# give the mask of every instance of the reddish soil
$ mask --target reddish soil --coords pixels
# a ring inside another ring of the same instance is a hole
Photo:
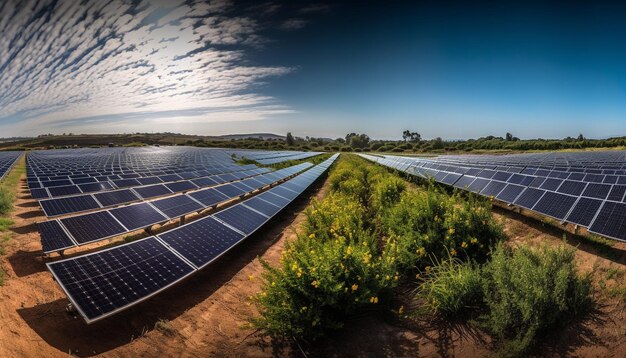
[[[244,356],[448,356],[471,357],[493,355],[494,349],[488,336],[465,325],[426,320],[409,324],[388,313],[369,314],[347,323],[346,329],[332,338],[313,347],[301,347],[274,341],[247,327],[248,319],[256,315],[256,310],[248,298],[260,289],[259,276],[262,269],[257,257],[262,257],[271,263],[276,263],[286,241],[294,238],[296,230],[304,219],[302,211],[313,197],[323,198],[327,191],[327,184],[320,184],[306,197],[299,199],[267,229],[259,232],[211,266],[174,287],[122,313],[88,326],[80,317],[66,312],[68,300],[45,267],[45,262],[57,257],[43,258],[35,223],[44,219],[35,201],[30,199],[23,179],[13,215],[15,222],[11,239],[6,245],[6,254],[0,258],[0,263],[6,273],[4,286],[0,287],[0,357],[63,356],[149,357]],[[562,243],[576,248],[576,258],[582,271],[593,271],[599,306],[596,312],[577,324],[547,338],[541,354],[548,356],[626,356],[625,295],[610,298],[607,293],[623,287],[626,276],[626,244],[618,243],[608,250],[571,236],[563,242],[563,232],[534,220],[499,208],[494,215],[503,220],[513,244],[520,242],[558,244]],[[85,252],[82,248],[69,253]]]

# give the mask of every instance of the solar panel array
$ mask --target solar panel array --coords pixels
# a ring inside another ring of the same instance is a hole
[[[322,152],[300,152],[300,153],[291,151],[275,152],[267,152],[249,151],[241,150],[234,153],[237,157],[250,159],[264,165],[268,165],[287,161],[292,160],[301,160],[310,158],[314,156],[322,154]]]
[[[393,156],[376,156],[363,154],[362,157],[410,174],[433,179],[438,182],[489,197],[551,217],[565,223],[569,223],[588,228],[589,231],[609,238],[626,241],[626,151],[609,151],[605,152],[566,152],[493,156],[473,155],[445,156],[433,158],[416,158]]]
[[[22,154],[22,152],[8,151],[0,151],[0,181],[2,181],[11,169],[15,164]]]
[[[171,286],[211,263],[251,235],[284,208],[316,180],[333,162],[338,155],[334,155],[326,161],[279,185],[260,194],[217,213],[161,234],[98,252],[49,263],[47,266],[68,296],[72,303],[88,323],[103,319],[140,302]],[[56,221],[52,221],[45,225],[45,230],[59,234],[59,228]]]
[[[188,193],[151,201],[143,202],[104,211],[100,211],[39,223],[43,252],[48,253],[62,250],[103,240],[142,229],[212,207],[260,189],[268,185],[276,183],[312,166],[312,164],[306,162],[297,165],[238,181]]]

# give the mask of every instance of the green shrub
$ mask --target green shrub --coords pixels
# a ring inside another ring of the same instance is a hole
[[[464,199],[457,196],[449,196],[430,187],[426,190],[418,192],[404,192],[396,205],[382,212],[380,216],[382,230],[388,235],[388,242],[385,249],[395,251],[398,259],[399,269],[404,272],[422,268],[431,264],[431,258],[441,259],[450,255],[464,260],[470,259],[481,263],[487,258],[492,247],[498,242],[505,238],[501,224],[494,219],[486,202],[473,198]]]
[[[590,276],[582,277],[578,275],[574,260],[574,250],[563,247],[553,248],[546,246],[534,250],[524,246],[512,251],[500,244],[493,254],[490,262],[485,266],[483,286],[484,298],[488,311],[483,320],[484,327],[505,342],[503,352],[507,355],[526,355],[534,345],[541,333],[549,331],[553,327],[561,325],[586,312],[592,307]]]
[[[14,197],[12,193],[6,189],[4,188],[0,188],[0,214],[7,214],[12,208]]]
[[[449,318],[457,318],[477,308],[482,301],[481,273],[479,268],[472,263],[467,262],[463,262],[450,256],[449,258],[440,262],[435,261],[431,267],[420,275],[423,280],[419,287],[417,294],[418,299],[424,303],[433,312]]]
[[[394,176],[388,175],[373,184],[372,197],[372,202],[375,208],[382,210],[386,207],[392,206],[399,202],[401,194],[405,191],[406,185],[403,180]]]

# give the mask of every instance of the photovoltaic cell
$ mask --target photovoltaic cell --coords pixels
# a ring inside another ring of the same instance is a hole
[[[194,199],[200,202],[207,207],[210,207],[229,199],[229,197],[212,188],[207,189],[187,194]]]
[[[147,203],[142,203],[140,204],[132,205],[110,210],[111,214],[116,218],[130,231],[137,229],[143,228],[162,222],[167,221],[167,218],[162,215]]]
[[[160,184],[156,185],[132,188],[134,191],[138,193],[141,197],[145,199],[162,196],[167,195],[173,193],[168,188]]]
[[[618,203],[606,201],[601,208],[596,218],[589,229],[589,231],[620,240],[626,240],[626,203]]]
[[[487,186],[490,181],[489,179],[480,178],[476,178],[468,187],[467,189],[473,192],[479,193],[483,188]]]
[[[95,213],[61,219],[62,224],[63,224],[78,244],[83,244],[118,235],[126,232],[126,229],[120,225],[110,213],[105,211]]]
[[[514,204],[530,209],[533,207],[545,192],[544,190],[532,188],[529,187],[525,189],[521,195],[515,200]]]
[[[203,267],[221,255],[244,238],[244,236],[228,227],[212,217],[204,218],[171,231],[159,235],[160,239],[186,259],[199,268]]]
[[[43,200],[39,202],[47,217],[48,216],[57,216],[75,212],[92,210],[100,207],[93,197],[86,195],[81,195],[81,196],[62,198]]]
[[[63,229],[58,221],[54,220],[55,221],[47,221],[36,224],[41,236],[42,248],[44,253],[62,250],[71,247],[75,246],[75,244],[69,236]]]
[[[584,190],[587,184],[587,183],[582,182],[578,181],[566,180],[562,184],[557,191],[561,193],[570,194],[570,195],[579,196]]]
[[[480,193],[482,195],[490,197],[495,197],[507,184],[503,182],[496,181],[494,180],[489,183]]]
[[[165,184],[164,185],[173,192],[182,192],[190,190],[197,189],[197,188],[194,184],[189,181],[181,181],[173,183]]]
[[[586,188],[582,195],[585,196],[600,199],[606,199],[611,189],[611,185],[607,184],[591,183],[589,183]]]
[[[563,220],[576,201],[577,197],[547,191],[543,196],[537,203],[533,208],[533,210],[552,217],[561,220]]]
[[[123,190],[112,191],[106,192],[93,194],[98,201],[105,207],[118,205],[127,203],[135,201],[140,199],[129,189],[125,189]]]
[[[97,183],[90,183],[82,184],[78,186],[83,193],[88,193],[109,190],[113,189],[112,185],[110,183],[106,182],[99,182]]]
[[[454,185],[455,182],[460,179],[462,175],[461,174],[453,173],[448,173],[442,180],[441,182],[445,184],[452,185]]]
[[[591,223],[602,203],[602,200],[580,197],[572,210],[565,221],[588,227]]]
[[[464,189],[468,187],[475,179],[475,177],[465,175],[459,179],[457,181],[453,186],[455,187]]]
[[[48,190],[52,197],[66,196],[71,195],[80,194],[82,193],[80,189],[76,186],[74,185],[70,185],[68,186],[64,186],[52,187],[48,188]]]
[[[268,218],[241,205],[235,205],[214,215],[214,217],[224,222],[234,228],[248,235],[256,230],[268,220]]]
[[[194,268],[168,249],[154,237],[141,240],[103,251],[74,258],[48,263],[48,267],[67,294],[78,310],[87,318],[88,322],[94,321],[127,307],[139,300],[145,299],[170,286],[193,272]]]
[[[216,190],[230,198],[234,198],[244,194],[248,191],[239,188],[231,184],[226,184],[216,187],[215,190]]]
[[[173,197],[161,199],[150,203],[170,218],[174,218],[178,217],[194,212],[198,211],[203,209],[204,207],[197,202],[187,196],[183,195],[179,195]]]
[[[548,178],[541,184],[540,188],[543,189],[547,190],[556,191],[559,187],[563,181],[564,180],[552,178]]]
[[[271,218],[283,208],[261,199],[258,196],[251,199],[247,200],[242,204],[253,209]]]
[[[525,188],[525,187],[519,185],[511,184],[507,184],[507,186],[495,197],[499,200],[509,203],[513,203],[513,202],[517,197]]]
[[[607,198],[608,200],[619,201],[623,201],[624,195],[626,192],[626,185],[613,185],[611,190]]]

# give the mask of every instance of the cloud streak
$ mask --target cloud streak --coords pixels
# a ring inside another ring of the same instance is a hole
[[[261,47],[266,40],[260,35],[260,27],[254,18],[233,14],[233,4],[226,0],[206,2],[196,1],[90,1],[84,5],[72,0],[48,1],[8,1],[0,2],[0,75],[0,132],[4,135],[34,135],[47,132],[85,131],[92,132],[105,130],[108,119],[117,131],[138,130],[140,125],[151,131],[168,130],[171,125],[194,123],[194,129],[210,133],[210,123],[223,118],[230,120],[259,120],[275,114],[289,113],[290,109],[279,104],[276,99],[257,93],[258,89],[269,77],[286,75],[292,70],[286,67],[250,65],[246,57],[247,49]],[[98,118],[98,126],[91,126],[87,118]]]

